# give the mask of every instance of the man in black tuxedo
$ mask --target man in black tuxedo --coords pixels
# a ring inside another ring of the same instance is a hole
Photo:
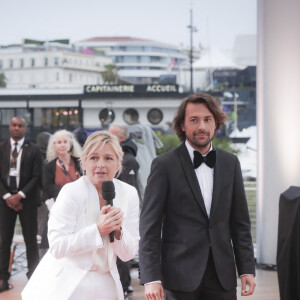
[[[9,289],[8,280],[10,276],[9,267],[10,249],[12,242],[17,215],[19,216],[26,248],[28,267],[27,277],[29,278],[32,274],[39,261],[37,241],[37,207],[40,203],[39,189],[41,176],[42,162],[41,155],[38,146],[28,141],[24,138],[26,130],[26,124],[23,118],[17,117],[12,117],[9,127],[11,138],[5,141],[0,144],[0,246],[0,293]]]
[[[242,282],[242,295],[247,296],[253,294],[255,287],[255,266],[249,216],[240,165],[237,156],[213,147],[212,141],[217,131],[224,123],[226,116],[219,106],[215,98],[205,93],[199,93],[190,96],[182,102],[174,119],[173,125],[176,132],[183,144],[153,160],[142,207],[140,223],[140,242],[139,259],[141,284],[145,284],[145,292],[147,300],[170,299],[230,300],[236,298],[236,266]]]

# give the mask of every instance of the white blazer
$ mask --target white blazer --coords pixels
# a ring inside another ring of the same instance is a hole
[[[48,236],[50,248],[37,267],[22,293],[22,300],[67,300],[93,265],[93,253],[99,248],[103,247],[103,243],[96,224],[88,225],[86,211],[87,201],[99,201],[98,193],[95,187],[85,175],[76,181],[65,185],[61,190],[54,205],[52,207],[48,225]],[[139,199],[135,188],[114,178],[113,180],[115,186],[116,196],[113,201],[113,205],[121,208],[124,214],[122,229],[123,236],[121,240],[116,240],[108,245],[108,260],[110,272],[115,282],[117,288],[118,300],[123,299],[123,292],[116,264],[117,255],[121,260],[126,261],[131,260],[138,251],[139,233],[138,223],[139,219]]]

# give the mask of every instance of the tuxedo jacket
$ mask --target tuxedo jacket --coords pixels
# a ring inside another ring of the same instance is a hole
[[[236,277],[235,264],[239,274],[255,274],[255,266],[252,241],[250,230],[250,222],[240,165],[237,156],[216,148],[216,163],[214,169],[214,177],[212,201],[210,217],[208,217],[198,181],[189,155],[186,146],[183,144],[177,148],[157,157],[152,164],[143,202],[140,220],[140,246],[139,259],[141,284],[161,279],[164,288],[175,291],[192,292],[199,286],[205,271],[209,253],[211,249],[216,270],[220,281],[225,290],[230,290],[236,288]]]
[[[39,148],[36,144],[32,143],[25,139],[22,150],[20,170],[20,179],[19,184],[18,191],[22,191],[26,196],[26,198],[21,200],[24,205],[37,206],[41,204],[40,195],[41,180],[42,168],[42,160]],[[0,197],[2,198],[5,194],[10,192],[8,184],[8,180],[10,168],[10,151],[11,147],[10,140],[7,140],[0,143]]]
[[[64,300],[69,299],[86,274],[87,274],[93,265],[95,251],[103,247],[103,242],[96,224],[97,223],[89,224],[88,219],[88,202],[99,202],[99,198],[98,193],[94,185],[90,182],[86,176],[82,176],[78,180],[63,186],[51,210],[48,226],[48,236],[50,248],[39,264],[22,293],[22,300]],[[138,223],[139,221],[139,199],[135,188],[127,184],[116,179],[113,179],[116,195],[113,201],[113,206],[120,207],[123,213],[122,233],[122,238],[113,242],[108,244],[108,261],[110,272],[115,282],[118,296],[118,300],[124,299],[122,286],[119,277],[116,261],[117,255],[122,261],[127,261],[133,258],[138,251],[139,231]],[[79,299],[85,299],[87,295],[77,295]]]

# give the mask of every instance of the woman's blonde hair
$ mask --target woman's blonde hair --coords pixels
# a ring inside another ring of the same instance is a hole
[[[74,157],[78,158],[81,156],[82,150],[81,146],[80,146],[75,137],[73,133],[66,130],[59,130],[54,133],[50,138],[48,144],[46,155],[46,161],[49,162],[57,158],[58,157],[55,148],[55,143],[57,139],[57,138],[62,136],[65,137],[69,140],[70,146],[70,155]]]
[[[118,140],[116,136],[112,134],[107,131],[97,131],[93,133],[87,138],[87,139],[83,147],[83,150],[81,156],[81,166],[83,170],[85,170],[84,165],[85,165],[85,161],[95,150],[99,148],[102,149],[105,144],[110,144],[112,147],[117,157],[117,158],[119,165],[117,176],[121,173],[122,168],[122,164],[123,152]]]

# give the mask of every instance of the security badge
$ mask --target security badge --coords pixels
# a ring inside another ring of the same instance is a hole
[[[10,168],[9,176],[13,176],[16,177],[18,173],[16,168]]]

